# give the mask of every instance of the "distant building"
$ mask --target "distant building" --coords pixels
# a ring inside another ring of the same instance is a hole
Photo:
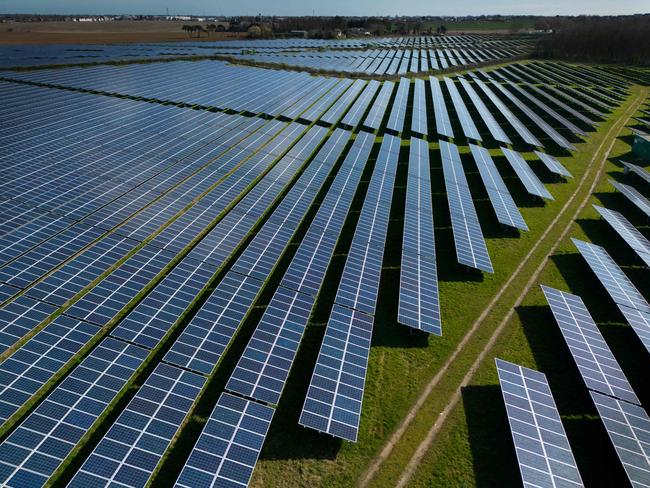
[[[294,38],[307,38],[309,33],[305,30],[290,30],[286,35],[287,37]]]

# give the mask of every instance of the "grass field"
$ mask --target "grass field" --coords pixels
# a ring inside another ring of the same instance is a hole
[[[191,38],[180,28],[188,22],[176,21],[112,21],[106,22],[9,22],[0,24],[0,45],[47,44],[95,44],[137,42],[181,41],[211,41],[246,37],[246,33],[211,33],[209,37],[204,33],[201,38]]]

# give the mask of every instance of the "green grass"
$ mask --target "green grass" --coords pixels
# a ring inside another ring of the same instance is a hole
[[[402,202],[394,201],[380,294],[380,300],[374,332],[358,444],[344,443],[299,427],[297,421],[312,367],[298,368],[292,373],[255,473],[252,486],[313,486],[342,487],[355,485],[413,403],[424,386],[440,367],[473,322],[523,257],[531,248],[573,192],[604,135],[622,113],[627,105],[615,112],[579,149],[575,156],[559,158],[575,177],[567,182],[546,182],[556,200],[542,207],[527,199],[513,181],[511,172],[497,159],[497,165],[504,175],[531,230],[518,237],[504,233],[490,215],[489,203],[477,191],[475,170],[469,177],[481,223],[486,233],[488,246],[497,274],[483,278],[472,273],[463,273],[456,265],[442,185],[440,162],[432,159],[432,174],[439,269],[441,278],[440,289],[444,336],[428,338],[411,332],[396,323],[399,252],[393,252],[399,248]],[[439,386],[373,482],[372,486],[393,486],[440,410],[500,319],[507,313],[530,273],[524,273],[511,287],[449,374]],[[438,455],[434,460],[426,459],[416,481],[421,486],[470,486],[478,483],[473,468],[474,449],[492,453],[493,449],[487,440],[470,449],[468,429],[463,430],[462,415],[455,411],[448,424],[459,425],[456,429],[446,430],[433,449]],[[296,364],[314,364],[327,315],[317,315],[309,327]],[[524,357],[530,349],[525,336],[500,341],[506,351],[515,351]],[[530,270],[537,266],[547,249],[542,246],[529,265]],[[405,184],[404,158],[396,179],[398,187]],[[483,401],[481,394],[467,394],[469,404],[476,397],[479,407]],[[488,397],[492,410],[499,410],[493,391]],[[494,382],[493,368],[488,363],[488,377]],[[502,469],[516,479],[516,469]]]

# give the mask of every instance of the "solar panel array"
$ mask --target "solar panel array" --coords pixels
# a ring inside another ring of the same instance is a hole
[[[646,216],[650,217],[650,201],[645,197],[637,190],[632,186],[620,183],[609,179],[610,184],[616,188],[619,191],[633,204],[641,211],[646,214]]]
[[[493,269],[465,175],[457,146],[442,140],[439,142],[448,201],[451,215],[452,227],[458,262],[467,266],[492,273]]]
[[[300,420],[301,424],[353,441],[357,439],[373,324],[401,138],[381,133],[356,132],[325,127],[336,124],[379,131],[386,117],[388,131],[403,132],[411,81],[402,76],[396,90],[393,83],[316,77],[302,73],[245,68],[216,61],[203,62],[110,66],[10,73],[11,78],[66,87],[57,89],[0,81],[3,108],[14,122],[0,132],[6,156],[0,157],[5,179],[0,185],[0,341],[7,355],[0,366],[0,418],[10,426],[0,449],[1,485],[42,486],[79,447],[85,455],[65,472],[73,477],[72,485],[146,486],[192,408],[295,236],[302,240],[227,384],[219,400],[177,481],[178,486],[247,485],[299,346],[377,135],[383,136]],[[400,284],[399,320],[414,328],[441,334],[427,141],[412,138],[406,192],[406,204]],[[257,53],[271,60],[291,56],[300,64],[347,67],[374,73],[412,73],[487,60],[490,50],[468,48],[447,38],[385,40],[388,45],[356,52],[366,41],[349,41],[354,51],[297,52],[274,52],[272,46]],[[488,272],[492,268],[456,145],[440,142],[458,260]],[[500,221],[526,228],[489,155],[478,167]],[[439,80],[428,79],[438,134],[453,138],[450,115]],[[410,132],[428,135],[426,80],[415,80]],[[444,81],[466,137],[480,141],[480,133],[453,79]],[[510,142],[471,82],[460,81],[494,139]],[[135,389],[132,380],[162,344],[169,348],[144,384]],[[322,189],[332,182],[305,235],[297,233]],[[604,111],[616,104],[616,97],[591,94],[583,102]],[[105,435],[97,443],[87,435],[101,420]],[[637,309],[626,313],[639,323],[648,319]],[[107,408],[116,409],[108,426],[102,415]],[[102,92],[104,96],[70,91],[69,87]],[[562,165],[549,159],[544,164],[559,172]],[[510,48],[504,44],[493,52],[504,57]],[[177,103],[211,110],[186,110]],[[163,103],[146,103],[128,98],[135,97]],[[177,47],[191,54],[195,46]],[[311,128],[296,121],[317,122]],[[129,401],[114,403],[123,394]]]
[[[0,445],[0,482],[8,487],[42,486],[71,452],[128,381],[147,356],[147,350],[108,337],[73,370]]]
[[[398,322],[433,334],[442,335],[440,311],[436,257],[428,143],[420,139],[412,138],[410,146],[403,233],[398,312]]]
[[[650,344],[650,306],[643,296],[606,251],[603,247],[575,239],[572,240],[599,280],[626,318],[647,349]]]
[[[247,486],[251,477],[275,411],[270,407],[226,393],[222,393],[174,486],[181,488],[210,488],[214,486]]]
[[[543,184],[535,174],[521,154],[508,148],[500,148],[513,169],[517,174],[520,180],[530,194],[540,197],[540,198],[553,199],[552,195],[548,191]]]
[[[597,409],[619,458],[633,487],[643,487],[649,485],[650,471],[650,443],[647,438],[650,431],[650,418],[642,407],[592,391],[590,394]]]
[[[83,487],[115,484],[120,486],[139,487],[144,488],[195,401],[205,382],[205,377],[162,363],[155,369],[106,434],[102,438],[68,485],[72,487]]]
[[[650,265],[650,241],[640,232],[619,212],[595,205],[593,206],[596,210],[605,220],[637,254],[649,267]]]
[[[388,228],[389,215],[401,139],[385,134],[368,188],[335,299],[335,303],[328,322],[299,422],[302,425],[352,441],[356,441],[360,422],[362,400],[372,333],[373,319],[379,287],[384,246]]]
[[[496,365],[507,414],[518,460],[523,483],[527,487],[539,486],[552,487],[577,487],[584,486],[549,386],[544,374],[497,358]]]
[[[626,378],[618,363],[614,357],[580,297],[548,287],[542,286],[543,291],[586,385],[591,390],[596,391],[637,404],[641,403]]]
[[[523,230],[529,230],[510,193],[498,171],[487,149],[473,144],[469,144],[470,149],[488,194],[489,198],[498,220],[502,224],[517,228]]]

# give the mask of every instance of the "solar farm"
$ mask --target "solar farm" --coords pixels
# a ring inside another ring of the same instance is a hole
[[[99,46],[16,46],[0,48],[0,435],[0,486],[22,488],[49,486],[95,487],[480,486],[650,486],[650,387],[647,376],[650,347],[650,164],[631,153],[632,131],[642,131],[650,110],[649,71],[637,68],[528,59],[533,42],[522,36],[476,34],[327,41],[302,39],[134,44]]]

